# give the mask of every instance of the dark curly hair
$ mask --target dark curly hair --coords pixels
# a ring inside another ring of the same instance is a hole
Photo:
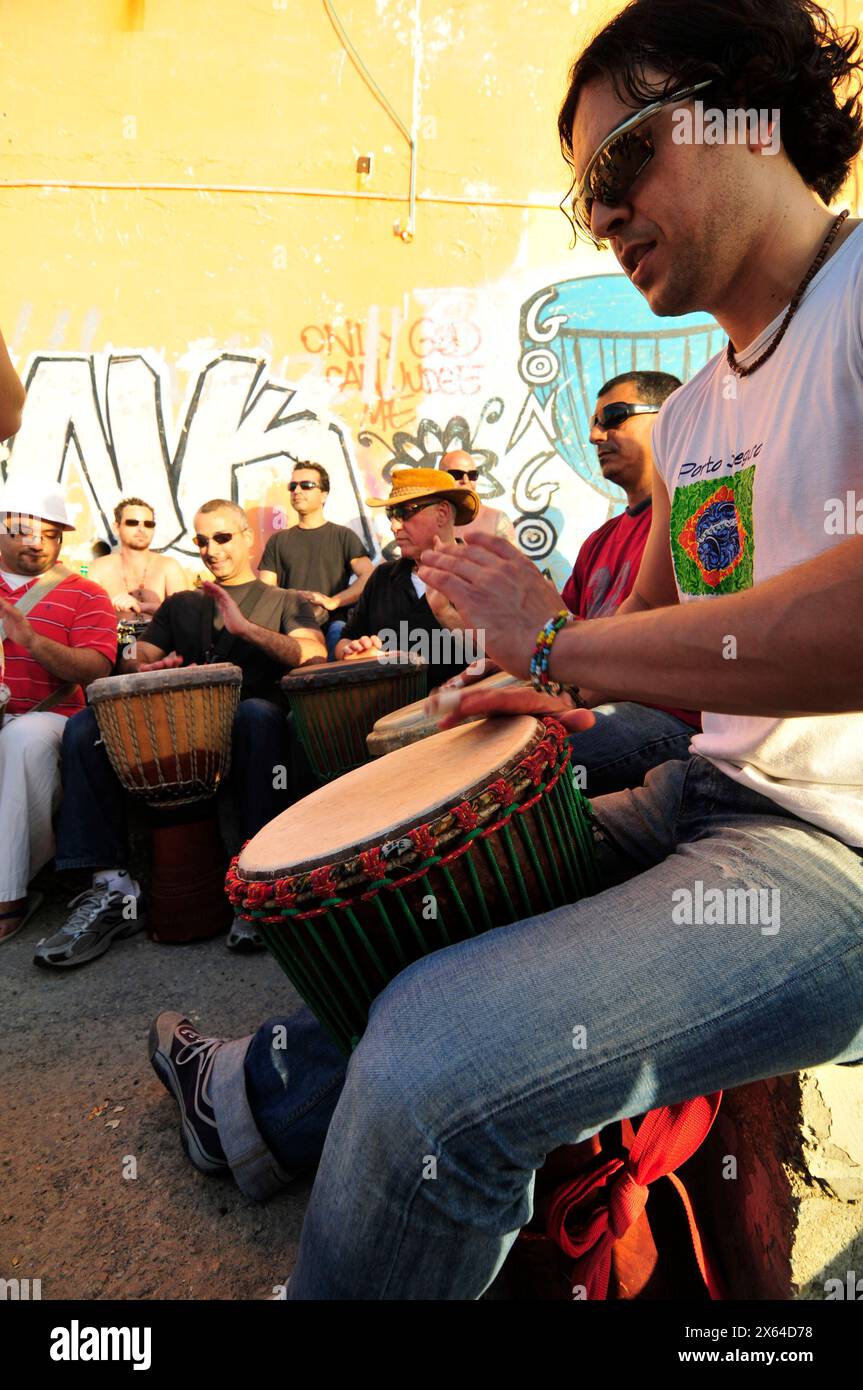
[[[859,31],[855,28],[840,30],[815,0],[633,0],[595,36],[574,63],[557,123],[562,152],[572,168],[572,125],[581,93],[586,83],[601,78],[611,83],[618,98],[641,106],[710,77],[713,85],[701,94],[712,108],[780,110],[781,144],[800,177],[828,204],[844,184],[863,141],[863,116],[858,98],[860,82]],[[659,71],[666,80],[649,83],[642,70],[647,66]]]

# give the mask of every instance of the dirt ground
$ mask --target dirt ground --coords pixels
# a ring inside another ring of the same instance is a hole
[[[155,945],[142,934],[114,944],[102,958],[75,970],[48,972],[32,965],[34,945],[62,925],[67,900],[86,884],[87,876],[56,875],[49,868],[35,882],[46,895],[45,907],[20,935],[0,949],[0,1123],[0,1278],[41,1279],[42,1299],[256,1299],[268,1296],[291,1272],[311,1183],[301,1182],[263,1206],[245,1199],[231,1180],[207,1177],[191,1167],[180,1148],[176,1105],[152,1072],[147,1055],[147,1033],[152,1016],[164,1009],[181,1009],[207,1036],[243,1036],[272,1014],[289,1013],[300,1003],[287,978],[267,954],[239,958],[226,951],[224,937],[188,946]],[[123,1177],[130,1155],[136,1160],[137,1177]]]

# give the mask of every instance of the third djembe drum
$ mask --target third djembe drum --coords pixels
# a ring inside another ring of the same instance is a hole
[[[445,716],[445,711],[427,712],[427,700],[419,700],[385,715],[376,721],[372,730],[367,736],[366,743],[370,756],[377,758],[427,738],[439,731],[441,723]],[[480,692],[508,688],[526,683],[506,672],[499,672],[471,684],[470,690]],[[477,722],[482,716],[469,717],[469,722]]]
[[[313,793],[263,828],[232,863],[226,886],[234,911],[256,924],[265,942],[317,1017],[347,1053],[363,1034],[371,1002],[400,971],[423,955],[497,927],[581,898],[598,889],[587,807],[572,779],[564,728],[555,721],[521,717],[489,720],[453,729],[392,753]]]

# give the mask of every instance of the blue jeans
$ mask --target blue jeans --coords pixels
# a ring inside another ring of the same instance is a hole
[[[578,784],[590,799],[641,785],[649,771],[663,762],[688,758],[690,740],[696,731],[689,725],[667,712],[633,702],[616,702],[594,707],[596,723],[590,730],[570,736],[574,768],[582,767],[585,775]]]
[[[126,867],[129,861],[125,793],[110,764],[93,711],[89,706],[67,720],[62,748],[63,794],[56,831],[56,869]],[[284,711],[265,699],[242,700],[233,723],[231,782],[235,791],[241,841],[248,839],[291,803],[290,781],[292,765],[291,734]],[[273,767],[286,766],[288,790],[274,789]]]
[[[346,625],[346,620],[334,619],[329,622],[325,631],[325,639],[329,661],[335,661],[335,649],[343,634],[344,629]]]
[[[558,1145],[581,1141],[614,1120],[679,1100],[832,1061],[863,1058],[863,854],[730,780],[702,757],[671,762],[649,772],[644,786],[602,798],[595,805],[606,881],[615,885],[593,897],[440,951],[410,966],[377,998],[330,1123],[287,1296],[294,1299],[476,1299],[493,1282],[519,1230],[531,1217],[534,1172]],[[275,1156],[287,1174],[292,1162],[291,1129],[276,1129],[288,1089],[277,1078],[263,1038],[230,1045],[235,1091],[214,1073],[211,1091],[220,1135]],[[756,889],[747,924],[714,924],[704,905],[718,888],[724,900]],[[241,1088],[235,1074],[249,1057]]]

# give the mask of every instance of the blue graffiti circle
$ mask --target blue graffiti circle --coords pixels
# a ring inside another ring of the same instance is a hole
[[[527,352],[522,356],[519,366],[520,374],[525,382],[533,385],[549,383],[554,380],[560,370],[560,362],[557,356],[549,349],[543,348]]]
[[[699,562],[705,572],[713,572],[726,569],[738,559],[741,551],[741,544],[736,507],[733,501],[724,500],[713,503],[706,508],[696,524],[695,535]]]
[[[532,516],[523,516],[515,522],[516,541],[520,549],[533,560],[545,559],[556,547],[558,536],[555,528],[547,518]]]

